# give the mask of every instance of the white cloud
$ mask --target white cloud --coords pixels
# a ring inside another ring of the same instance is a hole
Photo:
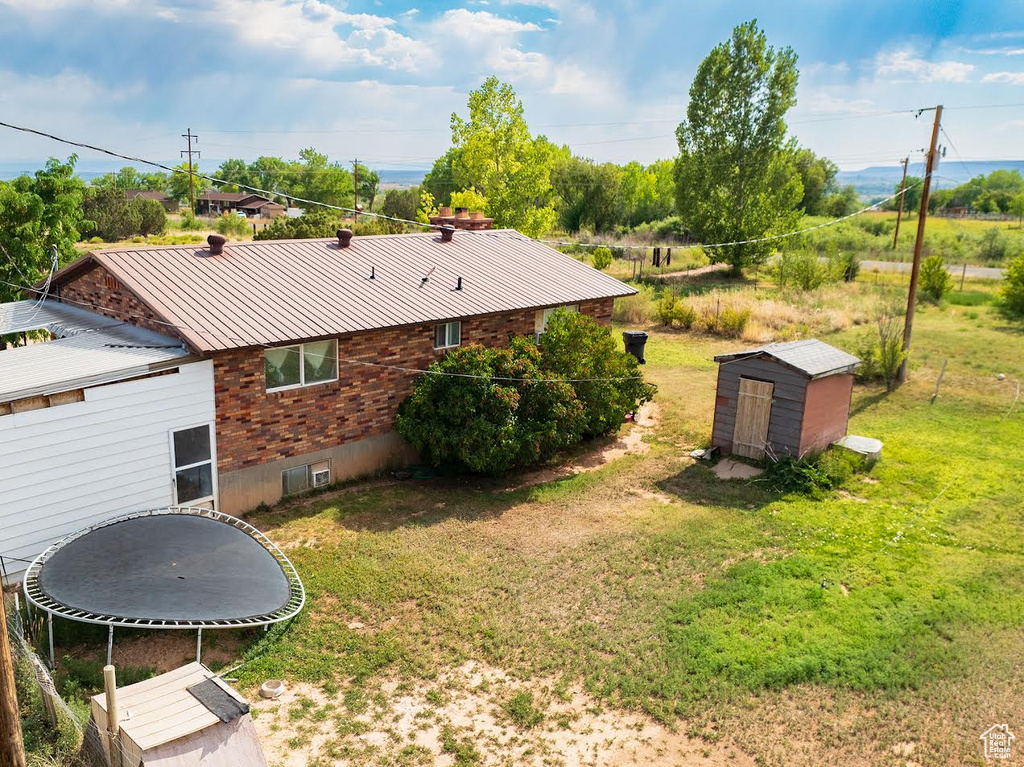
[[[1002,83],[1014,85],[1024,85],[1024,72],[1015,72],[1003,71],[986,74],[982,79],[982,82],[989,83]]]
[[[955,61],[944,61],[934,62],[918,57],[912,50],[904,49],[878,55],[875,64],[875,73],[877,77],[896,82],[906,81],[927,82],[967,82],[970,74],[974,69],[974,65]]]
[[[543,31],[542,27],[531,22],[520,22],[516,20],[496,15],[487,11],[470,11],[463,8],[448,10],[434,21],[433,27],[442,33],[465,39],[476,40],[486,44],[489,38],[506,38],[513,37],[522,33]]]
[[[873,101],[865,98],[853,99],[842,98],[826,91],[818,90],[813,90],[799,95],[798,106],[802,111],[818,114],[862,114],[878,108]]]
[[[963,52],[976,55],[997,56],[1019,56],[1024,55],[1024,48],[1018,47],[1003,46],[999,47],[972,49],[963,49]]]

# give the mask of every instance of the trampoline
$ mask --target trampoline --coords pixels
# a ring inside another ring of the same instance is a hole
[[[29,603],[47,614],[50,660],[54,662],[52,617],[108,626],[108,664],[112,655],[114,627],[197,630],[197,660],[201,659],[202,629],[265,626],[290,619],[302,609],[305,599],[304,588],[291,562],[263,533],[241,520],[213,510],[189,507],[168,507],[115,517],[66,537],[49,547],[30,564],[23,579],[24,592]]]

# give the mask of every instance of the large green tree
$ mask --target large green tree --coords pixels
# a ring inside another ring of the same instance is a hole
[[[78,255],[74,245],[94,225],[83,215],[82,204],[85,193],[85,183],[73,172],[77,157],[73,155],[65,162],[52,158],[32,177],[25,175],[8,182],[0,182],[0,302],[12,301],[24,297],[19,285],[31,285],[43,278],[51,264],[53,247],[57,250],[59,262],[64,265]]]
[[[451,120],[452,140],[458,156],[453,159],[453,177],[461,189],[475,187],[488,200],[488,212],[495,220],[496,226],[514,228],[529,236],[539,236],[550,230],[556,220],[550,176],[557,150],[545,137],[532,137],[523,115],[523,105],[511,86],[491,76],[477,89],[468,95],[468,120],[453,112]]]
[[[595,232],[609,231],[618,222],[620,213],[620,191],[622,184],[622,170],[612,163],[598,164],[588,159],[570,156],[557,162],[551,173],[551,182],[559,201],[558,210],[561,226],[567,230],[575,232],[585,227]]]
[[[646,167],[636,161],[628,163],[622,168],[621,194],[621,215],[625,224],[632,226],[665,218],[672,215],[675,204],[675,188],[672,162],[668,160],[660,160]]]
[[[774,50],[754,20],[736,27],[730,39],[714,48],[701,64],[691,87],[686,119],[676,130],[680,153],[676,166],[676,193],[678,209],[688,228],[704,243],[734,242],[762,238],[789,230],[799,222],[797,207],[804,191],[793,159],[795,144],[786,137],[785,114],[796,102],[797,70],[795,53],[789,48]],[[712,259],[729,263],[736,274],[745,266],[763,262],[775,248],[771,241],[709,249]]]
[[[826,201],[829,196],[838,192],[835,179],[839,169],[829,158],[817,156],[811,149],[801,148],[794,154],[794,163],[800,176],[803,189],[803,193],[799,206],[807,215],[821,215],[826,213]]]

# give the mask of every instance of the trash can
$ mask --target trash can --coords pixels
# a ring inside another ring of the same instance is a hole
[[[645,364],[645,345],[648,338],[648,333],[641,331],[626,331],[622,333],[626,352],[633,355],[637,359],[640,364]]]

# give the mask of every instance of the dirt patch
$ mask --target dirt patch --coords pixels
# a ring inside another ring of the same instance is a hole
[[[615,460],[631,454],[643,454],[649,451],[650,445],[644,438],[652,433],[660,418],[660,411],[657,403],[652,401],[644,404],[638,411],[633,425],[629,430],[612,441],[597,447],[563,464],[523,474],[515,484],[508,487],[506,491],[511,492],[522,488],[554,481],[585,472],[596,470]]]
[[[146,636],[120,640],[114,635],[113,662],[115,666],[151,667],[161,673],[173,670],[196,660],[196,632],[187,630],[149,632]],[[237,630],[207,630],[203,632],[202,663],[215,668],[227,667],[238,658],[243,639]]]
[[[763,474],[764,470],[729,458],[724,458],[716,464],[713,470],[717,477],[724,480],[733,479],[749,479]]]
[[[320,764],[394,763],[450,765],[472,761],[486,765],[602,765],[669,764],[685,767],[692,765],[754,765],[754,761],[718,732],[705,740],[666,727],[641,714],[605,708],[577,685],[561,686],[551,679],[526,683],[511,678],[501,670],[469,662],[430,681],[413,684],[389,680],[372,690],[355,688],[330,696],[312,685],[292,685],[279,700],[256,703],[256,726],[270,764],[292,767]]]

